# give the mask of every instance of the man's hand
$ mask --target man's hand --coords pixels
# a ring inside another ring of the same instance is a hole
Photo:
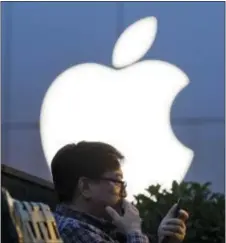
[[[141,218],[140,218],[138,209],[130,203],[128,201],[124,200],[123,203],[124,212],[125,212],[123,216],[121,216],[111,207],[106,207],[106,210],[107,212],[111,217],[113,221],[113,224],[121,231],[127,234],[134,232],[141,232]]]
[[[159,243],[161,243],[165,237],[170,237],[170,243],[178,243],[183,241],[185,237],[186,233],[186,227],[185,222],[188,218],[189,216],[187,212],[183,210],[181,210],[180,209],[178,218],[175,218],[174,215],[176,208],[177,204],[175,204],[169,211],[166,216],[162,220],[158,229],[158,233]]]

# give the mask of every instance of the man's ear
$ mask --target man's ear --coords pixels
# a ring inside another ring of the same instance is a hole
[[[80,194],[87,199],[90,199],[91,197],[90,183],[88,179],[84,177],[80,177],[78,181],[78,189]]]

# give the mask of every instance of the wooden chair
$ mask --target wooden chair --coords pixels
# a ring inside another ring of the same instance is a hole
[[[60,237],[56,224],[54,217],[48,205],[42,203],[21,201],[16,200],[12,198],[6,189],[2,188],[2,195],[7,203],[10,218],[18,237],[17,238],[18,243],[64,243]],[[8,242],[13,242],[12,240]],[[4,222],[1,223],[4,224]]]

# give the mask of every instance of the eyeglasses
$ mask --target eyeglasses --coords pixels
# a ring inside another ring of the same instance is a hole
[[[100,180],[113,182],[114,183],[120,187],[121,187],[124,191],[127,186],[127,183],[124,181],[111,178],[103,177],[101,177]]]

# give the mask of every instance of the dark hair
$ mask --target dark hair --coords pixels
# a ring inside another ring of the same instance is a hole
[[[105,143],[99,142],[87,142],[83,141],[77,144],[69,144],[60,149],[56,154],[53,159],[51,164],[51,168],[55,189],[58,195],[59,202],[68,202],[72,201],[77,185],[79,178],[83,176],[92,179],[98,179],[106,172],[115,170],[120,167],[120,162],[124,157],[117,149],[110,145]]]

